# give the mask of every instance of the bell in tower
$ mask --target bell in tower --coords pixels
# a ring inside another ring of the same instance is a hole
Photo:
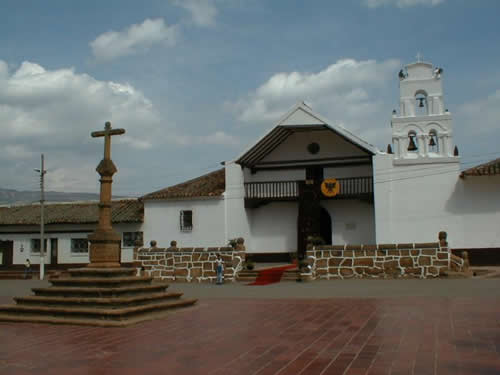
[[[423,61],[419,56],[416,62],[407,65],[400,70],[398,75],[400,92],[400,112],[393,112],[391,121],[392,131],[392,142],[394,146],[394,160],[411,160],[411,164],[443,161],[443,158],[453,158],[452,120],[451,113],[445,110],[443,96],[443,69]]]

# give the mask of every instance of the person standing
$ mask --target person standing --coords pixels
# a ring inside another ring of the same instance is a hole
[[[216,284],[220,285],[223,284],[224,263],[222,259],[220,254],[217,255],[216,264],[216,271],[217,277]]]
[[[31,263],[29,259],[26,259],[25,266],[25,270],[24,279],[27,279],[29,275],[30,277],[31,275]]]

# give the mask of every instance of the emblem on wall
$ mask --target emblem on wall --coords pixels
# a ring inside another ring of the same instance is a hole
[[[333,178],[329,178],[324,180],[321,185],[321,191],[325,197],[333,197],[339,194],[340,190],[340,184],[337,180]]]

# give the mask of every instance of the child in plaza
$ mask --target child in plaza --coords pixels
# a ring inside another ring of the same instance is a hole
[[[217,285],[223,284],[224,263],[221,258],[220,254],[217,255],[216,263],[216,267],[217,277],[216,284],[219,284]]]
[[[25,266],[25,271],[24,278],[27,279],[31,274],[31,264],[29,259],[26,259]]]

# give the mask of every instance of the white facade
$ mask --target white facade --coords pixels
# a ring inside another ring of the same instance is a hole
[[[143,228],[144,234],[144,242],[147,247],[152,240],[157,242],[157,247],[169,247],[171,241],[176,240],[179,247],[200,247],[223,246],[227,244],[224,219],[225,215],[224,210],[225,207],[223,199],[218,197],[207,199],[195,199],[145,200],[144,205],[145,215]],[[188,230],[181,228],[180,221],[180,212],[188,210],[192,212],[192,229]]]
[[[450,245],[455,248],[500,248],[500,175],[460,178],[460,158],[454,151],[452,114],[444,107],[443,71],[427,63],[419,62],[408,65],[400,74],[400,113],[394,112],[391,120],[393,153],[384,153],[347,131],[315,113],[304,103],[297,104],[256,142],[234,159],[225,162],[224,173],[215,193],[205,192],[205,196],[196,196],[197,190],[203,187],[203,177],[176,186],[175,192],[186,199],[159,195],[152,199],[144,198],[144,223],[114,225],[115,229],[121,233],[129,231],[142,231],[145,246],[154,240],[159,247],[168,247],[174,239],[179,247],[224,247],[233,238],[244,237],[247,253],[271,254],[297,251],[301,243],[300,213],[304,208],[299,190],[319,179],[336,179],[342,188],[336,197],[319,196],[323,223],[328,223],[326,231],[323,225],[321,236],[328,234],[327,242],[337,245],[356,244],[435,242],[439,231],[447,231]],[[92,226],[78,226],[80,232],[70,232],[72,227],[58,226],[47,238],[58,238],[59,263],[88,263],[88,255],[79,255],[60,250],[69,247],[71,239],[87,235]],[[14,264],[23,263],[29,253],[30,240],[37,234],[0,234],[0,240],[14,240]],[[132,261],[132,248],[123,248],[123,262]],[[196,180],[198,185],[191,186],[188,194],[183,195],[182,187]],[[189,213],[188,228],[183,220]],[[320,169],[321,176],[314,175]]]
[[[46,225],[44,237],[47,244],[47,251],[44,258],[44,263],[48,265],[53,264],[51,256],[53,251],[53,247],[57,246],[57,265],[89,263],[89,257],[88,253],[80,253],[72,251],[72,239],[86,239],[88,235],[94,231],[96,225],[88,224],[61,224],[59,225]],[[15,226],[7,226],[0,228],[0,241],[13,241],[13,265],[23,265],[28,258],[32,264],[40,264],[40,253],[32,250],[32,239],[40,239],[39,226],[23,226],[17,225]],[[119,233],[122,238],[124,232],[137,232],[141,231],[142,223],[124,223],[113,225],[113,229]],[[132,262],[133,258],[133,247],[129,246],[122,246],[121,262],[126,263]]]
[[[436,241],[438,231],[447,231],[450,246],[456,248],[479,248],[500,247],[500,238],[497,224],[500,220],[500,199],[499,176],[480,176],[460,178],[460,159],[454,152],[452,115],[445,109],[442,82],[442,70],[427,63],[419,62],[407,66],[407,74],[400,80],[400,114],[393,113],[391,124],[394,154],[378,153],[374,158],[374,176],[376,231],[377,243],[411,242],[425,242]],[[412,136],[415,147],[410,147]]]

